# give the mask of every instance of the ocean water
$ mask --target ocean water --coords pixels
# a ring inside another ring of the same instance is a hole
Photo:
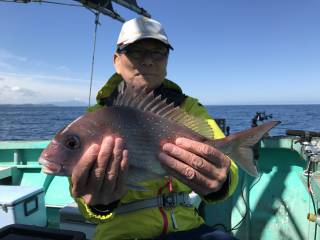
[[[86,108],[84,107],[57,107],[33,106],[29,107],[21,106],[0,106],[0,140],[42,140],[51,139],[55,134],[58,131],[69,123],[76,118],[84,113]]]
[[[257,112],[265,112],[266,115],[271,115],[273,116],[266,121],[273,120],[281,121],[281,124],[276,127],[270,131],[270,135],[285,135],[287,129],[301,130],[312,131],[320,132],[320,105],[250,105],[246,106],[207,106],[208,111],[211,116],[215,118],[220,118],[218,117],[226,118],[227,124],[230,128],[231,133],[246,129],[251,127],[251,122]],[[258,122],[259,124],[262,122]]]
[[[0,140],[38,140],[51,139],[55,133],[79,116],[85,112],[85,107],[51,107],[41,106],[0,106]],[[268,115],[272,114],[272,120],[278,120],[282,123],[270,132],[271,135],[285,135],[286,129],[294,129],[320,132],[320,105],[252,105],[248,106],[207,106],[208,111],[211,116],[215,118],[226,118],[226,125],[230,127],[230,133],[250,128],[252,119],[257,112],[264,112]]]

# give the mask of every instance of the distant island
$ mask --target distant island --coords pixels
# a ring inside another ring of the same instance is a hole
[[[52,104],[0,104],[0,107],[57,107],[56,105]]]
[[[0,107],[36,107],[88,107],[86,103],[79,102],[75,102],[71,101],[69,102],[54,102],[50,103],[32,104],[31,103],[25,104],[0,104]]]
[[[25,103],[19,104],[9,103],[1,104],[0,102],[0,107],[88,107],[88,104],[85,102],[74,100],[70,100],[68,101],[55,101],[39,103]]]
[[[61,101],[51,102],[45,103],[45,104],[57,106],[66,107],[88,107],[88,103],[80,101],[72,100],[68,101]]]

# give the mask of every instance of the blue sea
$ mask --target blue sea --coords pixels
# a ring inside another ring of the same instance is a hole
[[[38,106],[0,106],[0,140],[38,140],[51,139],[55,134],[59,130],[76,118],[85,112],[85,107],[70,107]],[[210,115],[215,118],[226,118],[226,125],[230,127],[230,133],[250,128],[252,118],[259,112],[265,112],[266,116],[273,115],[267,120],[278,120],[282,123],[271,131],[271,135],[285,135],[286,129],[294,129],[320,132],[320,105],[252,105],[248,106],[206,106]]]

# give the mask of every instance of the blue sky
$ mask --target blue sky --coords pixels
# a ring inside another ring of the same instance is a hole
[[[320,103],[320,2],[316,0],[305,1],[301,0],[213,0],[184,1],[162,0],[138,0],[138,4],[148,10],[154,18],[163,23],[174,50],[170,54],[167,77],[181,85],[186,93],[195,97],[205,104],[299,104]],[[22,4],[0,2],[0,103],[37,103],[76,100],[88,102],[89,86],[94,27],[94,15],[84,8],[32,3]],[[93,100],[95,94],[109,76],[114,72],[112,58],[121,23],[105,16],[101,16],[97,36],[96,59],[93,88]],[[126,19],[135,18],[136,14],[114,3],[114,8]],[[64,1],[68,3],[76,3],[72,1]]]

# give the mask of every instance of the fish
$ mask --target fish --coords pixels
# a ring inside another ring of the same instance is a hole
[[[174,143],[178,137],[182,137],[205,143],[218,149],[230,158],[247,173],[256,178],[258,174],[252,149],[268,131],[280,123],[279,121],[272,121],[228,136],[221,139],[213,140],[214,132],[206,120],[198,118],[189,114],[173,103],[169,103],[161,95],[157,95],[152,91],[147,92],[144,88],[139,91],[134,87],[128,85],[117,97],[111,106],[104,106],[92,112],[88,112],[76,119],[58,132],[39,157],[39,162],[42,166],[42,171],[48,174],[64,176],[71,176],[75,167],[87,149],[93,144],[101,145],[102,140],[105,136],[112,135],[121,136],[124,140],[129,157],[128,185],[138,186],[140,182],[149,179],[156,179],[168,175],[157,157],[164,143],[170,142]]]

